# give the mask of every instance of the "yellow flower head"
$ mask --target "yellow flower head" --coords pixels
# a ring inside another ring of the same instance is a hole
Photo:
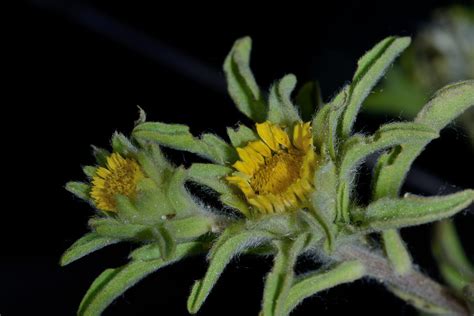
[[[116,208],[115,195],[120,194],[129,197],[134,197],[136,193],[137,183],[145,177],[139,165],[135,160],[128,158],[123,158],[119,153],[112,153],[107,159],[107,164],[106,168],[102,167],[98,168],[92,180],[91,196],[98,208],[102,210],[116,212]]]
[[[256,124],[257,133],[262,140],[252,141],[245,146],[237,149],[240,159],[232,166],[238,170],[226,178],[230,183],[238,186],[245,196],[248,202],[260,213],[274,213],[294,210],[304,205],[308,197],[308,193],[313,190],[313,175],[317,164],[316,155],[313,149],[312,136],[310,123],[299,122],[294,125],[291,137],[279,126],[268,122]]]

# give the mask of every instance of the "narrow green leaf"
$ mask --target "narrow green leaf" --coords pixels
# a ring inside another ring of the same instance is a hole
[[[251,246],[257,246],[265,241],[273,238],[273,235],[267,232],[259,231],[244,231],[236,233],[232,231],[234,228],[227,229],[220,237],[209,253],[209,267],[203,279],[196,281],[193,287],[187,303],[188,310],[191,314],[195,314],[201,307],[216,282],[226,266],[232,258]]]
[[[201,246],[196,243],[181,244],[177,247],[175,255],[171,260],[167,261],[160,259],[145,261],[133,261],[122,267],[115,269],[107,269],[94,281],[84,297],[79,307],[78,315],[83,316],[96,316],[100,315],[110,303],[132,286],[151,273],[161,268],[179,260],[187,256],[197,253],[201,251]]]
[[[437,91],[429,101],[418,114],[415,120],[416,122],[423,123],[437,130],[441,130],[454,119],[470,107],[474,105],[474,80],[468,80],[449,85]]]
[[[390,229],[382,232],[382,236],[386,255],[393,267],[396,273],[400,275],[404,275],[409,272],[412,268],[412,260],[410,255],[400,235],[397,230]]]
[[[189,131],[189,127],[179,124],[169,124],[157,122],[147,122],[136,126],[132,134],[135,139],[142,140],[154,141],[164,146],[179,150],[188,151],[197,154],[210,160],[222,164],[232,162],[237,158],[235,149],[220,138],[212,134],[204,134],[199,138],[195,138]]]
[[[272,122],[277,123],[284,126],[293,126],[294,123],[301,120],[299,115],[296,109],[291,100],[291,94],[294,89],[296,85],[296,77],[291,74],[285,76],[275,84],[271,87],[269,97],[269,103],[268,120]]]
[[[332,159],[335,161],[338,143],[336,142],[337,136],[337,132],[341,116],[348,99],[349,90],[349,86],[345,86],[332,100],[332,101],[321,108],[314,118],[312,124],[313,134],[315,142],[316,148],[326,147],[327,148]]]
[[[160,250],[161,255],[164,260],[168,260],[173,257],[176,249],[176,242],[175,238],[171,232],[163,225],[157,225],[152,228],[150,228],[153,238],[156,242]]]
[[[263,299],[263,316],[282,316],[287,314],[284,311],[286,299],[293,282],[294,276],[294,272],[293,270],[298,256],[303,249],[307,239],[307,235],[301,235],[294,241],[289,240],[279,241],[275,242],[278,250],[274,260],[272,271],[266,276]]]
[[[474,105],[474,80],[466,81],[449,85],[439,91],[432,97],[430,101],[419,114],[415,121],[418,123],[427,125],[438,131],[445,127],[448,123],[454,119],[468,108]],[[421,153],[430,140],[424,142],[415,144],[407,144],[393,150],[381,156],[377,164],[373,180],[374,195],[378,197],[387,196],[393,197],[398,195],[406,175],[416,157]]]
[[[92,232],[85,235],[79,239],[65,251],[60,260],[60,265],[63,266],[67,265],[93,252],[109,245],[115,244],[121,240],[99,236],[97,233]]]
[[[323,107],[323,103],[321,91],[319,83],[315,81],[305,83],[298,92],[295,98],[295,104],[299,107],[302,119],[306,122],[311,121],[317,109],[321,109]]]
[[[437,132],[423,124],[407,122],[393,123],[384,125],[372,136],[368,136],[355,135],[349,138],[344,144],[342,150],[342,155],[340,166],[340,173],[343,178],[347,179],[351,171],[354,170],[361,161],[368,156],[378,151],[401,144],[425,142],[438,136]]]
[[[192,216],[185,218],[176,219],[165,221],[164,225],[172,234],[176,240],[181,241],[187,241],[198,238],[203,235],[212,231],[212,228],[215,223],[215,221],[211,214],[196,216]]]
[[[152,235],[147,226],[135,224],[126,224],[122,223],[115,219],[111,218],[94,218],[89,220],[89,224],[98,235],[105,237],[124,240],[123,239],[135,240],[133,239],[142,240],[153,240]]]
[[[343,115],[341,127],[341,134],[344,138],[349,136],[362,103],[385,72],[399,54],[408,47],[411,41],[409,37],[396,38],[398,37],[388,37],[380,42],[363,56],[358,62],[358,67],[352,82],[350,92],[350,98]]]
[[[357,261],[347,261],[339,264],[327,271],[318,271],[299,277],[290,290],[286,301],[285,310],[286,314],[290,313],[293,309],[305,299],[319,292],[336,286],[341,284],[355,281],[363,277],[365,273],[363,265]]]
[[[245,146],[248,142],[256,140],[258,137],[255,131],[244,125],[240,125],[235,129],[231,128],[227,128],[227,133],[231,142],[231,144],[235,147],[241,147]]]
[[[188,179],[194,182],[207,186],[221,194],[220,199],[224,204],[237,209],[245,215],[250,217],[250,211],[248,205],[239,194],[237,194],[234,188],[225,180],[225,176],[230,175],[234,169],[229,168],[229,167],[211,164],[194,163],[188,170]]]
[[[187,170],[181,167],[175,169],[174,174],[172,175],[167,188],[166,193],[170,202],[170,203],[176,214],[184,215],[189,214],[195,209],[196,205],[192,198],[186,189],[184,185],[187,178]]]
[[[365,225],[374,230],[381,230],[393,228],[398,228],[417,225],[431,222],[443,219],[453,215],[469,206],[474,201],[474,190],[465,190],[460,192],[443,196],[427,197],[416,196],[407,194],[404,198],[382,198],[372,203],[364,210],[354,215],[356,220],[360,220]]]
[[[71,181],[73,182],[68,182],[65,187],[67,191],[68,191],[76,196],[81,199],[86,201],[90,201],[89,193],[90,189],[90,185],[82,182],[77,182]]]
[[[162,257],[162,253],[161,253],[159,244],[155,242],[153,242],[140,247],[132,251],[129,255],[129,259],[136,261],[140,260],[143,261],[161,259]]]
[[[459,292],[470,282],[474,282],[474,266],[469,261],[464,251],[460,241],[453,222],[449,220],[447,220],[436,223],[433,237],[432,248],[441,273],[445,281]]]
[[[250,68],[250,55],[252,42],[250,37],[244,37],[235,42],[230,52],[226,58],[223,67],[227,82],[227,86],[229,94],[239,110],[248,117],[257,122],[262,122],[266,119],[267,107]]]

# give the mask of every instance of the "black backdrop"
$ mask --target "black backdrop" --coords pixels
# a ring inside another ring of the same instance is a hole
[[[160,3],[83,1],[66,4],[59,1],[32,1],[18,13],[9,30],[13,37],[14,57],[5,65],[10,71],[7,88],[14,96],[3,105],[4,153],[8,190],[4,197],[2,211],[0,278],[0,315],[73,315],[89,284],[104,268],[122,265],[133,245],[125,244],[112,246],[63,268],[57,265],[60,254],[87,230],[87,220],[94,212],[62,188],[67,181],[84,179],[80,166],[93,163],[89,144],[107,146],[110,135],[116,130],[129,133],[137,116],[137,104],[145,109],[150,120],[190,124],[192,132],[212,131],[224,136],[225,127],[245,121],[222,90],[223,80],[220,71],[222,61],[236,38],[250,34],[254,41],[252,67],[261,86],[266,87],[286,73],[296,73],[300,83],[314,79],[319,79],[325,101],[352,77],[358,57],[387,35],[411,35],[430,18],[431,10],[454,3],[453,1],[334,1],[330,3],[272,4],[257,12],[257,4],[225,3],[206,8],[182,3],[172,8]],[[203,275],[206,267],[203,257],[179,263],[154,274],[131,289],[107,310],[106,315],[186,315],[185,304],[192,282]],[[271,259],[257,259],[243,256],[229,266],[201,311],[201,315],[256,315],[259,308],[264,275],[270,266]],[[393,297],[374,281],[359,281],[318,295],[298,308],[294,315],[361,313],[393,315],[415,315],[414,310]],[[465,134],[451,127],[418,160],[417,165],[443,179],[445,184],[438,189],[439,193],[453,189],[448,183],[461,187],[472,187],[473,170],[466,169],[473,158]],[[403,234],[423,271],[436,276],[429,248],[430,228],[426,226],[404,230]],[[389,118],[372,118],[362,115],[358,123],[359,130],[370,131]],[[472,215],[465,214],[457,221],[468,241],[468,222],[472,222]],[[186,164],[193,160],[192,156],[174,155],[178,161]],[[311,264],[304,261],[299,269],[303,271]],[[466,247],[473,254],[473,243]],[[202,63],[206,67],[202,69],[194,61]],[[411,191],[417,191],[417,187],[407,187]]]

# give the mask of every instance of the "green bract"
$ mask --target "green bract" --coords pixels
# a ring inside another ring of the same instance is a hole
[[[137,161],[146,177],[138,183],[135,197],[116,195],[117,212],[99,212],[90,222],[92,232],[77,241],[62,257],[61,264],[65,265],[89,253],[111,244],[124,241],[132,242],[140,246],[130,254],[130,263],[120,268],[105,270],[90,287],[78,310],[78,315],[98,315],[118,296],[146,275],[166,265],[198,253],[207,253],[209,268],[205,275],[194,284],[187,302],[189,313],[197,313],[207,297],[212,301],[211,290],[230,261],[239,254],[272,255],[275,263],[266,278],[262,298],[261,316],[287,316],[301,301],[323,290],[365,277],[373,278],[385,284],[394,294],[420,309],[432,313],[468,314],[467,305],[452,296],[439,285],[422,274],[412,265],[411,258],[397,229],[441,220],[453,215],[469,206],[474,201],[474,190],[467,190],[444,196],[425,197],[408,194],[400,196],[400,188],[412,163],[430,141],[438,137],[440,130],[474,103],[474,81],[457,82],[438,91],[413,121],[392,123],[382,126],[372,135],[353,133],[353,126],[358,112],[364,100],[395,59],[411,43],[409,38],[389,37],[379,43],[359,60],[357,70],[351,83],[346,86],[328,103],[321,102],[318,85],[311,83],[303,86],[294,105],[292,96],[296,83],[295,75],[286,75],[271,87],[267,96],[261,91],[250,69],[251,40],[247,37],[236,41],[224,64],[229,93],[240,111],[258,124],[267,121],[280,126],[292,126],[303,119],[311,122],[314,148],[317,158],[312,191],[301,209],[279,213],[258,215],[242,193],[225,179],[235,170],[232,166],[238,159],[237,149],[259,138],[253,125],[227,129],[229,142],[213,134],[192,135],[187,126],[146,121],[143,112],[129,139],[119,133],[112,137],[112,152]],[[468,292],[473,270],[467,262],[450,227],[439,227],[447,232],[446,239],[439,233],[434,247],[439,255],[443,277],[461,293]],[[381,153],[373,174],[372,199],[366,206],[358,203],[358,193],[355,188],[358,166],[373,153]],[[185,182],[193,182],[217,192],[224,206],[234,210],[242,216],[210,209],[187,191]],[[187,168],[175,166],[163,156],[160,146],[191,152],[208,159],[210,163],[195,163]],[[323,268],[300,275],[295,274],[294,267],[301,255],[324,263]],[[67,183],[68,190],[95,205],[90,196],[90,183]],[[94,148],[98,165],[105,165],[109,152]],[[368,246],[366,236],[373,233],[381,233],[380,244]],[[94,165],[83,168],[86,175],[93,178],[98,170]]]

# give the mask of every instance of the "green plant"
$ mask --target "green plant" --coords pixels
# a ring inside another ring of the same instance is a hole
[[[103,149],[95,149],[98,166],[86,166],[83,171],[92,179],[87,183],[69,182],[65,188],[95,206],[97,214],[89,223],[92,231],[72,245],[62,257],[61,264],[66,265],[96,250],[116,242],[129,241],[139,245],[130,255],[130,262],[123,267],[106,270],[94,281],[79,307],[79,315],[98,315],[116,298],[142,278],[164,266],[195,254],[206,253],[210,265],[204,277],[195,282],[188,300],[189,313],[197,313],[225,268],[233,258],[243,253],[274,256],[274,266],[265,279],[261,315],[287,315],[303,300],[320,291],[362,278],[372,278],[386,285],[388,290],[419,309],[430,313],[467,315],[472,292],[467,278],[462,290],[452,294],[416,269],[397,229],[446,219],[468,207],[474,200],[473,189],[443,196],[425,197],[408,194],[399,197],[400,187],[413,161],[450,121],[474,104],[474,80],[458,82],[438,91],[412,121],[384,124],[372,135],[353,133],[353,125],[363,101],[394,60],[410,43],[410,38],[389,37],[379,43],[361,58],[351,84],[346,85],[328,104],[314,103],[315,85],[304,85],[293,102],[291,96],[297,82],[294,75],[286,75],[272,86],[267,97],[260,89],[250,69],[251,38],[237,40],[224,64],[229,93],[240,111],[257,123],[255,127],[242,125],[228,129],[230,144],[214,134],[192,135],[187,126],[146,121],[143,110],[130,138],[117,133],[112,138],[112,154]],[[382,151],[373,174],[371,202],[366,205],[359,205],[355,188],[357,168],[367,156]],[[185,182],[193,182],[217,192],[222,203],[236,212],[231,216],[210,208],[186,190]],[[161,146],[191,152],[208,159],[210,163],[194,163],[188,168],[174,166],[160,151]],[[323,269],[296,276],[293,267],[300,256],[308,256],[325,264]],[[461,261],[452,260],[446,265],[455,270]],[[458,247],[454,258],[462,258],[462,249]],[[373,241],[372,234],[380,235],[380,241]]]

